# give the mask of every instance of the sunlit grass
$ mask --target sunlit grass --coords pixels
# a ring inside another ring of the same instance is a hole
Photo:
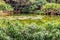
[[[60,16],[44,16],[46,15],[42,16],[44,15],[40,15],[38,16],[12,16],[0,17],[0,25],[4,26],[8,23],[6,22],[11,22],[12,24],[17,23],[19,24],[20,22],[23,26],[24,25],[28,24],[29,25],[34,23],[38,25],[45,25],[47,23],[52,23],[58,25],[56,24],[60,23]],[[37,19],[36,20],[36,18],[37,18]]]
[[[0,17],[0,39],[6,40],[4,39],[10,40],[11,40],[11,38],[16,40],[20,39],[18,40],[23,40],[21,39],[25,40],[53,40],[51,39],[56,40],[54,39],[59,40],[60,40],[60,16],[44,16],[46,15],[42,16],[40,14],[39,19],[31,19],[34,18],[34,17],[26,19],[23,18],[26,18],[30,16],[28,16],[24,17],[26,16],[22,17],[23,19],[19,19],[22,18],[20,16],[16,17],[18,16],[12,16]],[[36,15],[36,17],[37,17],[37,16]],[[2,35],[2,36],[1,37],[1,35]],[[7,38],[8,38],[9,39],[7,39]],[[46,39],[46,38],[47,38],[48,39]]]

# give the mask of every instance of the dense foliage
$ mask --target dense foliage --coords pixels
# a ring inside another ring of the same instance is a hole
[[[52,3],[48,3],[44,5],[43,4],[42,11],[44,11],[45,15],[47,12],[49,14],[50,11],[52,14],[60,14],[60,4]]]
[[[35,2],[31,2],[28,6],[24,7],[22,11],[25,13],[25,12],[28,13],[26,12],[30,13],[34,13],[36,11],[41,9],[42,5],[46,4],[48,2],[45,0],[35,0]]]
[[[9,19],[4,19],[4,20],[3,19],[0,19],[0,40],[60,40],[60,18],[59,17],[58,18],[54,18],[54,19],[51,18],[51,19],[50,19],[46,17],[46,19],[44,18],[44,20],[42,19],[41,20],[36,20],[34,21],[34,20],[31,20],[31,21],[27,20],[25,21],[25,20],[23,21],[23,20],[17,20],[16,18],[15,20],[10,20],[10,18]],[[27,23],[30,22],[30,24]],[[36,21],[36,23],[35,22]],[[52,20],[51,19],[52,19]],[[52,21],[53,20],[53,21]],[[27,21],[28,21],[28,22]],[[32,21],[32,22],[31,21]],[[38,22],[37,21],[38,21]]]
[[[33,14],[46,14],[46,13],[49,14],[50,11],[50,14],[54,13],[53,14],[60,14],[60,4],[57,3],[58,0],[9,0],[9,1],[4,1],[7,2],[8,4],[5,3],[3,5],[0,3],[0,10],[15,10],[13,12],[19,13],[20,12],[20,13],[27,13],[28,14],[28,13],[33,13]],[[8,2],[10,1],[11,3]],[[51,13],[52,10],[53,12]],[[20,2],[20,1],[22,1]],[[21,3],[19,4],[19,3]],[[10,5],[12,5],[10,6]],[[14,7],[12,8],[12,7]],[[49,3],[48,2],[49,2]],[[17,4],[17,5],[16,5]],[[11,6],[12,6],[12,7]]]
[[[60,40],[60,16],[41,16],[41,15],[38,15],[37,16],[35,15],[35,16],[29,16],[29,15],[27,16],[25,15],[25,16],[6,16],[6,17],[0,17],[0,40]],[[60,4],[56,4],[56,3],[47,3],[46,0],[35,0],[34,2],[29,3],[29,5],[25,5],[25,7],[23,6],[23,8],[21,8],[21,10],[18,11],[22,11],[22,13],[37,13],[37,14],[60,14]],[[9,11],[13,11],[13,8],[11,7],[11,5],[7,4],[5,2],[2,2],[0,1],[0,12],[2,9],[3,11],[5,10],[9,12]],[[19,7],[20,8],[20,6],[19,5],[16,5],[16,7]],[[55,2],[55,0],[51,2]],[[5,13],[2,12],[4,15]],[[1,13],[0,14],[1,14]],[[29,16],[29,17],[28,17]],[[37,17],[38,16],[38,17]],[[12,18],[13,17],[13,18]]]
[[[11,5],[7,4],[3,1],[0,1],[0,10],[2,10],[13,11],[13,7],[12,9]]]

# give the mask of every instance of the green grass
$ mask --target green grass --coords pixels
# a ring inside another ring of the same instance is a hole
[[[33,19],[29,19],[31,18],[25,19],[19,19],[20,17],[18,15],[18,18],[14,16],[11,16],[7,17],[0,17],[0,40],[60,40],[60,16],[39,16],[41,19],[35,19],[37,20]],[[34,18],[33,16],[32,18]],[[28,17],[29,17],[29,16],[28,15]],[[42,17],[43,18],[41,18],[41,17]]]

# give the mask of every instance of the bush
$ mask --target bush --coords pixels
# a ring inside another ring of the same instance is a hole
[[[48,13],[53,14],[60,14],[60,4],[50,3],[45,4],[42,8],[42,11],[46,12],[44,13],[47,14],[45,13],[50,14]]]
[[[22,27],[21,24],[23,23],[19,22],[21,20],[17,21],[19,20],[12,20],[15,22],[13,22],[9,20],[0,20],[1,21],[0,25],[0,36],[0,40],[60,40],[60,23],[57,24],[59,25],[55,25],[55,24],[51,22],[45,23],[47,24],[39,25],[39,26],[36,24],[24,25],[26,26],[23,25]],[[3,26],[3,24],[5,24],[4,27],[2,27],[1,26]],[[26,24],[27,24],[27,23],[26,22]],[[5,26],[6,25],[6,28]]]
[[[0,40],[11,40],[11,38],[7,35],[5,31],[6,31],[6,30],[0,27]]]
[[[33,13],[34,13],[34,11],[42,9],[41,8],[41,6],[47,3],[46,0],[35,0],[35,2],[31,2],[27,7],[23,8],[23,12],[25,12],[28,13],[26,12]]]
[[[0,3],[0,10],[2,10],[13,11],[13,8],[8,4],[4,3]]]
[[[4,2],[0,1],[0,16],[8,16],[13,14],[13,7],[10,6],[12,5],[7,4]]]

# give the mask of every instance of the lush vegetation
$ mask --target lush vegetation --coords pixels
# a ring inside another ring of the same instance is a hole
[[[3,20],[4,19],[0,19],[0,40],[60,40],[60,20],[59,16],[55,17],[54,15],[54,18],[45,16],[41,19],[39,20],[19,20],[17,19],[13,20],[9,20],[10,18],[9,19],[7,18]],[[45,17],[46,17],[46,18],[45,19]],[[43,21],[42,22],[42,20],[43,20]]]
[[[52,3],[48,3],[44,5],[43,4],[42,10],[44,11],[45,15],[47,13],[48,15],[50,11],[52,15],[53,14],[60,14],[60,4]]]
[[[28,6],[23,9],[24,14],[25,12],[28,13],[26,12],[30,13],[34,13],[36,11],[41,9],[42,5],[46,4],[48,2],[45,0],[35,0],[35,2],[30,3]]]
[[[17,14],[20,12],[20,13],[27,13],[27,14],[32,14],[33,13],[33,14],[46,14],[47,13],[47,14],[52,14],[53,15],[53,14],[60,14],[60,4],[58,3],[58,0],[28,0],[28,1],[27,0],[24,0],[24,1],[20,0],[19,3],[18,3],[18,0],[17,1],[15,0],[15,1],[11,0],[11,3],[8,2],[6,0],[5,3],[2,6],[0,2],[0,9],[4,10],[5,9],[5,10],[12,10],[13,12],[16,12]],[[21,3],[20,5],[18,4]],[[20,2],[20,1],[22,1],[22,2]],[[6,2],[7,2],[7,3]],[[7,3],[8,3],[8,4]],[[9,4],[9,5],[8,5]],[[14,5],[13,4],[14,4]],[[17,5],[16,5],[17,4]],[[11,7],[12,6],[12,7]],[[12,8],[13,7],[13,8]],[[52,12],[51,12],[52,11]]]
[[[7,11],[9,10],[15,12],[16,11],[17,12],[17,15],[20,10],[20,13],[27,13],[27,14],[31,14],[32,12],[33,14],[49,14],[49,13],[53,15],[53,14],[60,14],[60,4],[57,3],[58,0],[56,1],[56,0],[50,0],[50,1],[49,0],[32,0],[32,1],[31,0],[28,0],[29,1],[25,0],[26,1],[25,3],[21,0],[22,2],[21,5],[19,5],[18,0],[17,1],[14,1],[13,0],[11,2],[13,2],[13,4],[10,4],[10,3],[6,3],[7,1],[4,1],[2,0],[0,1],[0,10],[7,10]],[[13,4],[17,4],[17,5],[13,5]],[[48,2],[50,2],[49,4]],[[58,5],[56,6],[56,5]],[[20,1],[19,1],[20,2]],[[57,4],[56,3],[57,3]],[[20,7],[21,6],[21,7]],[[18,11],[18,12],[17,12]],[[15,14],[15,13],[14,14]]]
[[[10,5],[5,3],[4,1],[0,1],[0,10],[2,10],[13,11],[13,9]]]
[[[58,4],[56,0],[47,0],[49,1],[43,0],[31,0],[33,1],[29,0],[25,1],[25,0],[24,1],[20,0],[18,1],[14,0],[16,1],[10,0],[12,1],[8,0],[12,3],[10,3],[5,0],[6,1],[0,0],[0,16],[3,15],[5,15],[6,13],[6,15],[11,13],[11,11],[13,11],[12,14],[14,11],[14,15],[16,11],[17,14],[16,15],[18,14],[19,16],[12,15],[14,16],[12,16],[0,17],[0,40],[60,40],[60,16],[52,16],[53,15],[58,15],[56,14],[60,15],[60,6],[59,2]],[[24,13],[24,15],[22,16],[17,13],[19,12],[20,13]],[[31,15],[33,16],[29,15],[27,17],[27,14],[33,14]],[[38,15],[33,15],[34,14],[40,14]],[[43,14],[47,14],[45,15],[47,16],[43,15],[41,14]],[[50,16],[48,16],[46,15],[50,15]],[[25,14],[26,12],[26,16]],[[16,5],[13,5],[14,4]]]

